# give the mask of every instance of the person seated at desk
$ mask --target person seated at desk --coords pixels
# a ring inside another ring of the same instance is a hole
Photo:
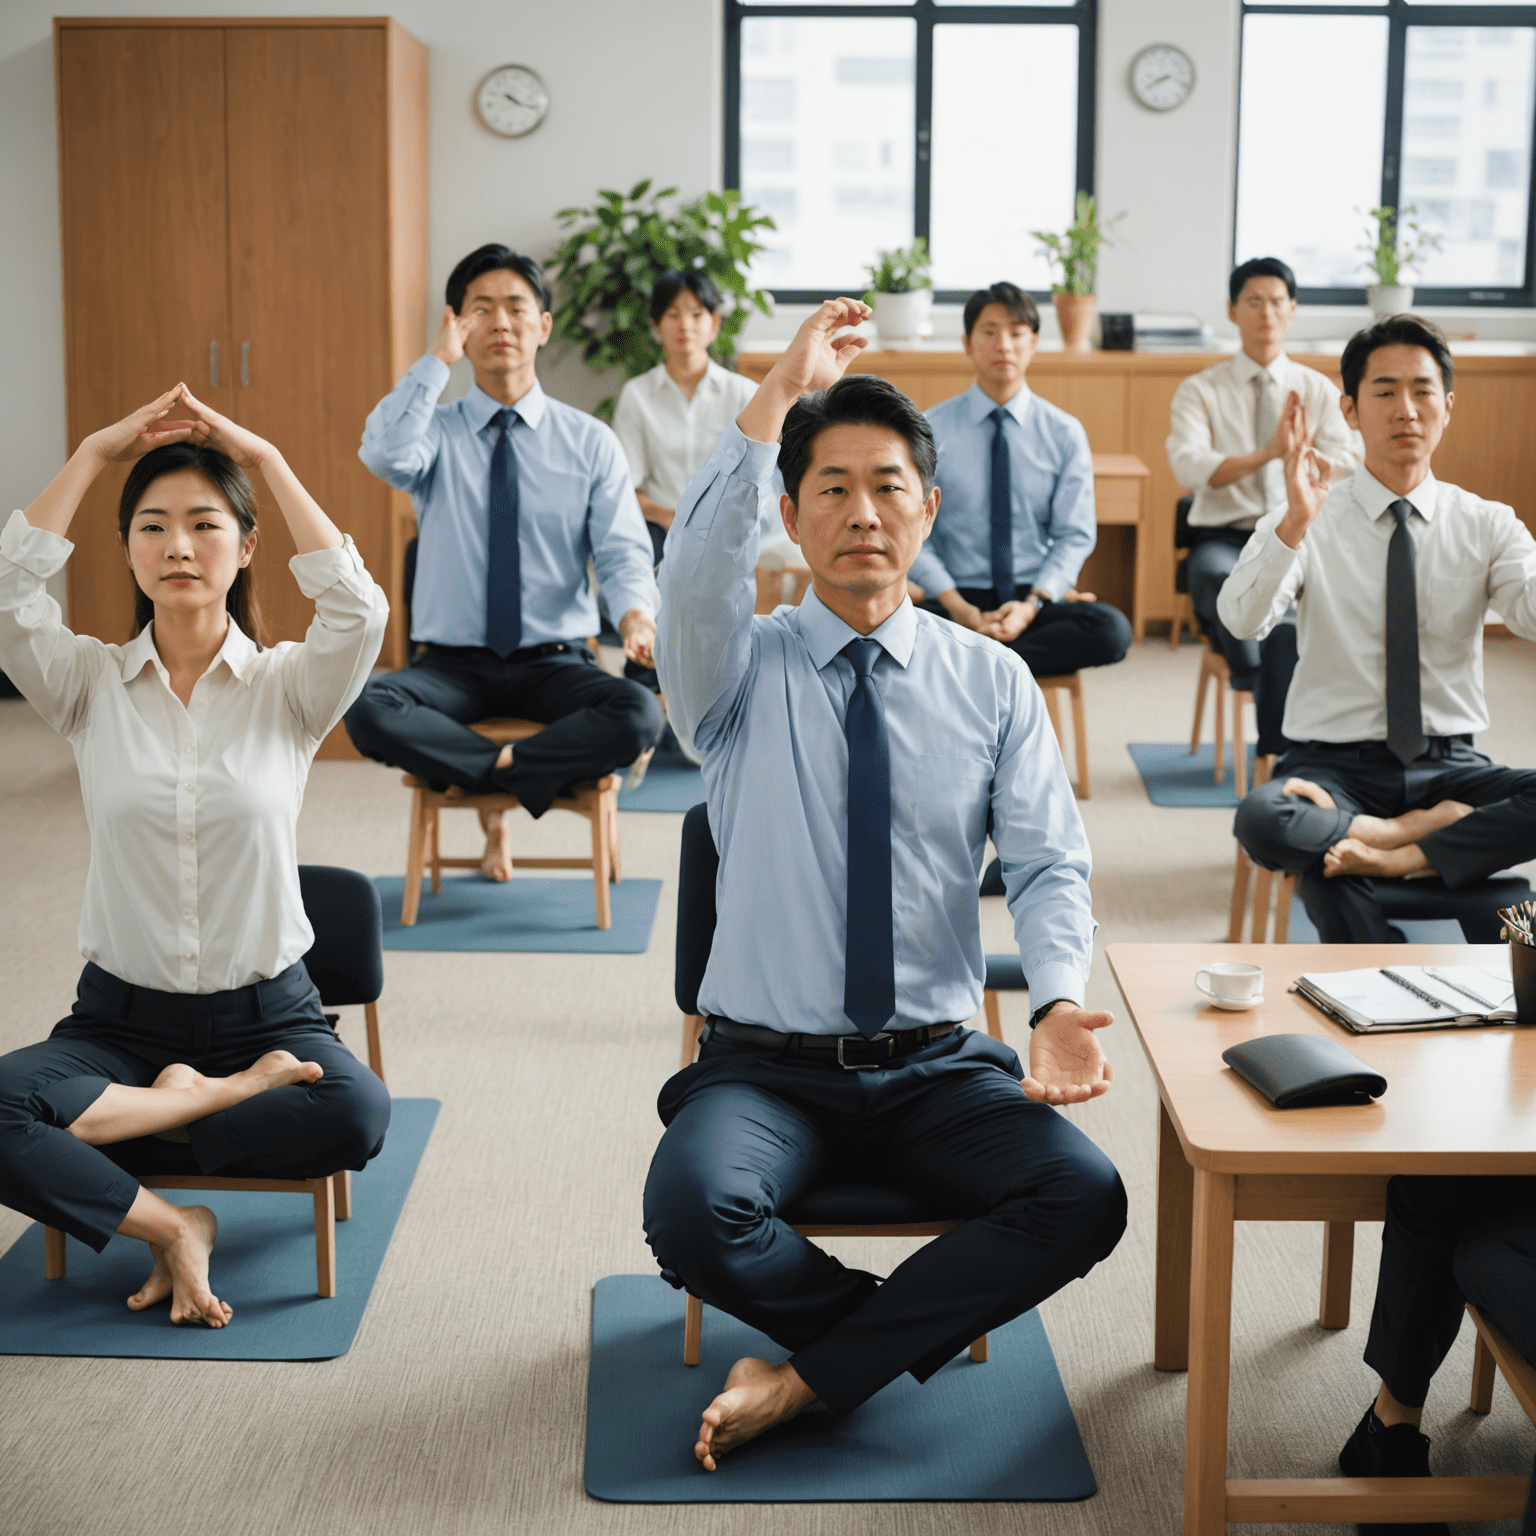
[[[1262,519],[1217,599],[1222,621],[1238,639],[1261,638],[1297,602],[1299,659],[1284,715],[1284,732],[1297,744],[1279,760],[1272,780],[1252,790],[1237,811],[1234,833],[1257,863],[1299,876],[1299,893],[1324,943],[1389,942],[1395,938],[1375,892],[1375,878],[1435,873],[1454,889],[1536,856],[1536,772],[1499,767],[1472,746],[1473,735],[1489,725],[1482,684],[1482,628],[1491,602],[1516,634],[1536,640],[1536,541],[1510,508],[1435,479],[1430,463],[1453,411],[1453,360],[1442,332],[1417,316],[1396,315],[1354,334],[1341,356],[1345,418],[1364,438],[1364,468],[1335,486],[1299,399],[1292,398],[1286,508]]]
[[[566,787],[634,761],[653,748],[663,726],[660,705],[646,687],[602,671],[585,642],[599,632],[598,608],[587,577],[590,560],[631,662],[649,667],[655,627],[652,550],[616,436],[592,415],[547,397],[535,376],[536,355],[552,333],[551,293],[539,263],[500,245],[487,245],[466,256],[449,275],[443,319],[433,345],[368,417],[358,455],[375,475],[412,496],[420,527],[410,638],[424,647],[407,668],[371,682],[346,717],[347,733],[360,752],[441,786],[455,784],[477,793],[510,792],[537,819]],[[501,812],[481,812],[487,840],[482,869],[491,880],[511,879],[510,835]],[[473,722],[498,715],[544,722],[548,728],[521,743],[499,747],[470,728]],[[439,406],[451,365],[467,354],[476,380],[463,398]]]
[[[1255,693],[1259,755],[1283,751],[1290,745],[1280,729],[1287,691],[1296,660],[1294,616],[1277,623],[1262,642],[1235,639],[1221,622],[1216,599],[1256,524],[1264,515],[1285,510],[1284,459],[1290,447],[1287,400],[1298,397],[1315,432],[1315,447],[1339,479],[1355,470],[1353,442],[1340,410],[1338,392],[1327,376],[1289,360],[1281,349],[1297,308],[1295,276],[1287,263],[1267,256],[1242,263],[1230,275],[1228,317],[1238,327],[1242,348],[1235,356],[1182,381],[1174,394],[1166,452],[1176,480],[1195,495],[1188,519],[1193,543],[1185,560],[1189,594],[1201,628],[1229,665],[1232,688]]]
[[[124,1170],[299,1180],[362,1167],[381,1149],[391,1114],[388,1090],[334,1035],[302,959],[315,942],[299,891],[296,820],[314,752],[365,682],[386,630],[387,604],[354,548],[306,492],[275,447],[199,403],[181,384],[148,406],[86,438],[54,481],[0,530],[0,663],[37,712],[74,747],[92,845],[78,936],[85,963],[72,1013],[45,1040],[0,1056],[0,1203],[102,1251],[117,1231],[150,1245],[152,1272],[126,1305],[140,1311],[170,1297],[170,1321],[224,1327],[234,1310],[210,1290],[209,1259],[219,1226],[211,1209],[171,1205]],[[46,584],[73,552],[66,535],[83,496],[107,463],[131,463],[119,502],[118,537],[136,585],[136,637],[121,647],[70,632]],[[263,648],[250,566],[257,539],[256,498],[244,470],[259,466],[297,549],[289,568],[317,611],[304,641]]]
[[[1122,661],[1133,635],[1130,623],[1120,611],[1073,589],[1082,565],[1096,545],[1092,456],[1081,423],[1028,390],[1024,377],[1038,345],[1039,313],[1032,298],[1013,284],[1001,282],[972,294],[964,309],[964,345],[978,379],[966,392],[927,411],[938,453],[936,480],[944,498],[930,536],[913,563],[911,578],[926,596],[925,608],[1011,647],[1037,676],[1057,675]]]
[[[906,574],[939,505],[931,431],[913,403],[881,378],[841,375],[864,340],[834,333],[871,313],[860,301],[833,299],[806,321],[680,504],[663,569],[659,667],[676,729],[701,750],[710,821],[720,857],[715,938],[699,997],[708,1022],[698,1060],[664,1085],[657,1106],[666,1127],[644,1189],[646,1235],[666,1279],[764,1332],[793,1354],[780,1364],[742,1359],[704,1413],[695,1455],[712,1471],[723,1453],[816,1403],[845,1415],[905,1371],[924,1382],[974,1338],[1026,1311],[1109,1255],[1125,1229],[1126,1195],[1111,1162],[1053,1106],[1104,1094],[1112,1077],[1095,1035],[1112,1017],[1082,1007],[1093,939],[1086,837],[1038,689],[1005,648],[916,610],[907,596]],[[822,1179],[845,1170],[848,1180],[893,1183],[966,1220],[878,1281],[798,1236],[779,1215]],[[985,970],[975,889],[990,815],[1034,1008],[1028,1075],[1011,1048],[959,1025],[980,1007]],[[782,523],[804,551],[814,582],[800,606],[752,617],[759,499],[778,459],[783,471]]]
[[[1429,1477],[1429,1440],[1419,1428],[1430,1381],[1451,1349],[1469,1302],[1503,1330],[1525,1360],[1536,1361],[1536,1177],[1397,1176],[1388,1181],[1386,1218],[1376,1297],[1364,1360],[1382,1378],[1379,1393],[1339,1455],[1340,1469],[1349,1477]],[[1448,1526],[1442,1523],[1360,1526],[1375,1536],[1448,1536]]]

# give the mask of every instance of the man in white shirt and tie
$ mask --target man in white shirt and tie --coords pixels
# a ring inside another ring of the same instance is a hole
[[[1315,449],[1330,465],[1336,479],[1354,472],[1354,445],[1340,411],[1338,391],[1326,376],[1290,360],[1281,349],[1297,308],[1295,275],[1286,263],[1264,256],[1242,263],[1230,275],[1228,316],[1238,327],[1242,349],[1233,357],[1183,381],[1174,395],[1166,451],[1175,477],[1194,497],[1188,523],[1194,541],[1185,563],[1190,596],[1202,629],[1229,663],[1233,688],[1255,691],[1260,753],[1284,750],[1280,719],[1295,659],[1294,624],[1278,623],[1263,643],[1235,639],[1222,624],[1217,609],[1217,595],[1259,519],[1286,506],[1283,460],[1289,448],[1286,403],[1293,396],[1300,400],[1316,433]]]
[[[1473,748],[1473,734],[1489,726],[1482,685],[1481,648],[1485,614],[1492,603],[1515,634],[1536,640],[1536,541],[1511,509],[1434,479],[1430,461],[1453,411],[1453,362],[1443,333],[1421,318],[1398,314],[1352,336],[1341,358],[1345,418],[1364,438],[1364,468],[1336,485],[1298,399],[1291,399],[1285,509],[1262,520],[1219,596],[1220,617],[1235,637],[1260,639],[1297,602],[1299,658],[1284,717],[1284,732],[1298,744],[1281,759],[1272,780],[1252,791],[1237,811],[1235,834],[1258,863],[1298,875],[1304,903],[1324,942],[1387,942],[1393,939],[1374,886],[1378,878],[1436,874],[1453,890],[1536,856],[1536,771],[1501,768]]]

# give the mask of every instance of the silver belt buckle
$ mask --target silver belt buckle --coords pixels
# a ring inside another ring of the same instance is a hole
[[[877,1069],[883,1063],[875,1062],[859,1064],[849,1064],[844,1059],[844,1045],[851,1037],[839,1035],[837,1047],[837,1062],[842,1070],[853,1072]],[[872,1044],[883,1037],[887,1045],[886,1062],[894,1058],[895,1036],[888,1034],[878,1035],[868,1040],[860,1039],[860,1044]]]

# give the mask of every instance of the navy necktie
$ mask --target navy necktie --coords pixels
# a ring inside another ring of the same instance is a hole
[[[890,758],[884,704],[871,674],[882,647],[877,640],[863,639],[851,641],[844,649],[857,678],[844,715],[848,750],[845,1013],[866,1039],[875,1036],[895,1014],[895,997],[892,886]]]
[[[1004,429],[1009,412],[1000,406],[990,413],[995,426],[991,457],[991,505],[990,528],[992,578],[999,604],[1013,601],[1017,595],[1014,574],[1010,457]]]
[[[486,646],[503,658],[519,646],[521,635],[521,614],[518,470],[510,435],[518,414],[509,407],[496,412],[489,424],[498,431],[491,466],[488,505],[487,579],[486,596]]]
[[[1407,524],[1414,507],[1407,499],[1397,499],[1388,509],[1396,520],[1387,551],[1385,622],[1385,688],[1388,749],[1405,765],[1424,752],[1427,742],[1422,730],[1415,565],[1415,548]]]

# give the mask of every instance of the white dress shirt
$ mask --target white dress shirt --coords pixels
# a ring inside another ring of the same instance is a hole
[[[1279,460],[1216,490],[1209,486],[1210,477],[1225,459],[1252,454],[1268,444],[1258,442],[1259,390],[1255,382],[1264,373],[1278,392],[1280,409],[1292,389],[1300,395],[1310,428],[1316,431],[1316,449],[1332,465],[1335,480],[1355,472],[1359,438],[1346,425],[1341,410],[1339,389],[1326,376],[1281,354],[1266,370],[1244,352],[1240,353],[1182,381],[1174,394],[1166,452],[1176,481],[1195,496],[1189,522],[1196,527],[1234,526],[1251,529],[1263,515],[1285,509],[1283,470]]]
[[[1331,490],[1319,515],[1294,552],[1274,533],[1283,513],[1269,515],[1249,540],[1217,600],[1222,623],[1239,639],[1263,638],[1296,602],[1299,657],[1287,700],[1283,732],[1295,741],[1381,741],[1386,737],[1385,658],[1386,560],[1395,521],[1387,509],[1398,497],[1363,469]],[[1490,602],[1521,637],[1536,640],[1536,541],[1508,505],[1486,501],[1429,476],[1407,496],[1414,509],[1406,525],[1414,542],[1422,728],[1428,737],[1477,733],[1489,725],[1482,683],[1482,630]]]
[[[122,647],[70,632],[44,585],[74,549],[70,540],[30,525],[18,510],[0,532],[0,666],[48,724],[69,740],[75,752],[92,847],[78,937],[83,957],[132,985],[167,992],[209,994],[276,976],[303,957],[315,937],[303,909],[297,873],[296,822],[309,767],[320,742],[362,690],[381,645],[388,613],[387,599],[365,570],[350,537],[343,546],[295,556],[288,566],[317,611],[304,643],[285,642],[261,651],[234,623],[185,708],[172,692],[149,627]]]
[[[715,938],[698,997],[703,1011],[789,1033],[853,1034],[844,1010],[847,856],[848,752],[844,724],[855,673],[843,650],[858,635],[809,591],[800,605],[753,617],[758,498],[777,463],[777,445],[750,441],[733,424],[679,506],[659,578],[663,595],[656,646],[660,679],[679,738],[701,750],[710,824],[720,854]],[[986,968],[976,891],[990,820],[1032,1001],[1083,1000],[1094,935],[1086,836],[1039,690],[1021,660],[1007,648],[904,601],[871,637],[883,647],[872,674],[884,704],[889,743],[896,1029],[967,1020],[981,1005]]]

